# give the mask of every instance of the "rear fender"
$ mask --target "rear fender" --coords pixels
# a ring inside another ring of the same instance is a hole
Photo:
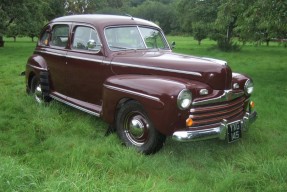
[[[36,75],[36,76],[40,78],[40,73],[45,72],[47,73],[48,69],[47,68],[47,64],[45,60],[42,56],[35,54],[28,59],[26,66],[26,72],[25,70],[26,79],[26,85],[28,93],[29,91],[29,87],[31,79]]]

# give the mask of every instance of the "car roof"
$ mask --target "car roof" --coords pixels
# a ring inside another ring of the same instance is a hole
[[[50,22],[75,22],[88,23],[97,26],[103,27],[121,25],[143,25],[155,27],[159,28],[159,26],[152,22],[138,18],[135,18],[131,16],[108,15],[101,14],[85,14],[81,15],[73,15],[60,17],[53,20]]]

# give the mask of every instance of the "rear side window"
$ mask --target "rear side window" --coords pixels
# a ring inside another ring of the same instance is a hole
[[[51,38],[50,45],[53,46],[61,47],[65,48],[67,44],[68,41],[69,27],[68,25],[55,25],[52,30],[51,34]]]
[[[40,38],[39,45],[46,46],[48,45],[49,35],[48,31],[46,31],[43,33],[42,34]]]

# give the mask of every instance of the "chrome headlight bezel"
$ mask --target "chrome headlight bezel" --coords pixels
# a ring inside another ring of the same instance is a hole
[[[177,105],[180,110],[185,110],[189,108],[192,102],[192,92],[191,94],[190,90],[186,89],[184,89],[178,94],[177,101]]]
[[[244,87],[244,91],[247,96],[248,94],[248,96],[252,94],[254,89],[254,84],[252,80],[250,79],[248,79],[245,83]]]

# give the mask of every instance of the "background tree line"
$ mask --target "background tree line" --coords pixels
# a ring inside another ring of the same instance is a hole
[[[210,38],[216,41],[219,48],[223,50],[228,50],[237,49],[236,45],[233,41],[234,37],[243,42],[255,42],[259,43],[263,41],[268,45],[272,38],[280,40],[287,39],[287,0],[188,0],[0,0],[0,46],[3,45],[3,36],[13,37],[16,42],[16,37],[27,36],[32,38],[37,37],[42,26],[50,20],[59,16],[75,14],[101,13],[106,14],[116,14],[121,15],[128,14],[155,22],[168,34],[183,34],[192,35],[200,44],[203,39]]]

